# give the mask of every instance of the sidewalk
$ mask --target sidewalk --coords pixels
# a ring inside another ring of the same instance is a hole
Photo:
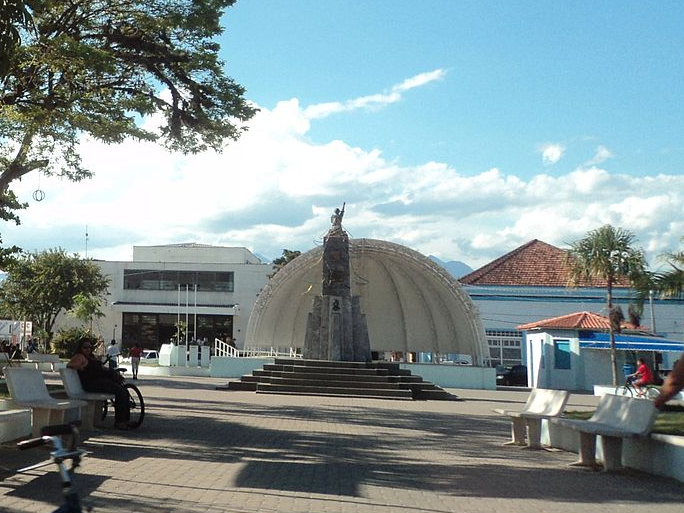
[[[384,513],[404,511],[431,513],[462,512],[568,512],[572,513],[617,512],[658,508],[659,513],[681,513],[684,502],[684,485],[673,480],[631,473],[608,475],[567,468],[577,455],[558,451],[535,452],[500,446],[509,438],[509,421],[490,412],[494,408],[524,402],[528,392],[455,390],[464,402],[422,402],[269,395],[214,390],[215,384],[225,384],[226,379],[198,378],[146,378],[138,382],[149,406],[142,429],[130,433],[105,430],[92,433],[83,447],[92,452],[84,461],[77,477],[95,512],[263,512],[276,513],[325,512]],[[59,480],[52,466],[21,475],[0,472],[0,510],[4,513],[51,512],[59,501]],[[0,449],[0,464],[16,468],[27,455],[6,446]],[[572,396],[570,408],[585,408],[596,403],[594,396]],[[38,461],[45,457],[36,451],[33,457]]]

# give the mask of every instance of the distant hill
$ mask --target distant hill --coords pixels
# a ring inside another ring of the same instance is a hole
[[[431,255],[429,257],[430,259],[444,268],[453,276],[457,279],[473,271],[471,267],[464,263],[460,261],[453,261],[445,262],[436,257]]]

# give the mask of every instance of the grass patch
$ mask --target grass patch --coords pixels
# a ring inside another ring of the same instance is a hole
[[[666,406],[665,410],[660,412],[656,418],[652,431],[654,433],[673,435],[684,436],[684,409],[680,406]],[[568,411],[563,415],[568,418],[584,420],[589,419],[593,413],[592,411]]]

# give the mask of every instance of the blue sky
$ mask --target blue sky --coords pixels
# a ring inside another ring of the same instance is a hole
[[[220,40],[227,73],[247,88],[247,97],[262,109],[245,136],[220,155],[175,156],[147,143],[128,142],[109,148],[84,139],[82,146],[85,161],[96,174],[91,181],[74,184],[28,176],[17,189],[27,201],[37,186],[46,191],[46,199],[22,213],[23,226],[2,229],[5,242],[34,250],[57,246],[83,253],[87,223],[89,257],[128,260],[133,245],[191,242],[245,246],[271,259],[280,255],[283,248],[306,250],[321,242],[333,208],[347,202],[346,228],[352,236],[386,239],[447,260],[461,260],[476,268],[535,237],[560,247],[607,222],[634,231],[653,262],[660,252],[679,249],[684,224],[684,2],[535,1],[504,2],[441,0],[371,0],[355,2],[331,0],[241,0],[224,15],[225,34]]]

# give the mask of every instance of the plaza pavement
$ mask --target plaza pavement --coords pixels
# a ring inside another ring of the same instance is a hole
[[[509,421],[492,413],[491,408],[520,405],[528,392],[453,390],[464,401],[440,402],[381,400],[272,395],[214,390],[214,385],[226,383],[225,378],[146,378],[138,382],[149,406],[143,427],[134,432],[121,432],[108,429],[92,432],[82,446],[90,452],[76,476],[88,501],[96,512],[150,512],[385,513],[401,511],[428,513],[467,512],[508,513],[657,511],[661,513],[684,512],[684,483],[629,471],[621,474],[594,473],[567,467],[577,455],[560,451],[532,451],[500,445],[509,438]],[[0,510],[4,513],[51,512],[59,501],[59,480],[52,465],[22,475],[0,471]],[[7,445],[0,448],[0,465],[16,467],[46,458],[38,449],[21,453]],[[568,408],[583,409],[596,403],[595,397],[574,395]]]

